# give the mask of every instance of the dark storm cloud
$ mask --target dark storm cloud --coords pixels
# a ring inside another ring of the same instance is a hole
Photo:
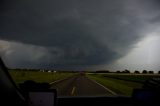
[[[12,1],[8,0],[2,2],[1,8],[0,21],[0,39],[9,41],[20,42],[24,44],[28,44],[40,46],[44,47],[50,53],[45,55],[49,55],[52,60],[47,63],[55,64],[61,66],[61,67],[65,65],[73,67],[76,66],[81,66],[107,64],[125,55],[132,49],[134,45],[144,37],[147,32],[148,28],[154,24],[160,21],[157,17],[160,17],[159,6],[159,0],[120,0],[122,1],[114,0],[50,0],[17,0]],[[28,64],[35,61],[30,61],[23,64]],[[13,46],[14,50],[16,50],[16,46]],[[15,60],[18,55],[14,56]],[[30,51],[32,52],[32,48]]]

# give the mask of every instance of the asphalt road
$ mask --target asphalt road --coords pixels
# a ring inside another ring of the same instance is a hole
[[[76,76],[60,81],[56,82],[51,85],[51,88],[57,89],[58,96],[113,96],[114,94],[115,93],[109,90],[109,89],[104,87],[90,79],[84,75],[80,75],[82,74]]]

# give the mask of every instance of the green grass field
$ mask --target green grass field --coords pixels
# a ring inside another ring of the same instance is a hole
[[[154,78],[160,77],[160,75],[141,75],[127,74],[123,75],[117,74],[88,74],[87,76],[91,79],[96,81],[108,88],[110,89],[119,95],[131,96],[133,91],[133,89],[142,88],[143,84],[143,82],[144,82],[149,79]]]
[[[160,75],[156,74],[136,74],[119,74],[113,73],[105,74],[107,73],[94,74],[88,73],[87,76],[88,77],[93,80],[94,80],[108,88],[113,91],[119,95],[130,96],[132,95],[133,89],[138,88],[142,88],[144,82],[149,79],[154,78],[160,77]],[[57,73],[51,72],[39,72],[29,71],[25,71],[9,70],[10,75],[17,85],[20,83],[22,83],[27,80],[32,80],[36,82],[46,82],[50,83],[54,81],[67,78],[78,74],[79,73],[65,72],[55,72]]]
[[[17,84],[22,83],[27,80],[32,80],[36,82],[46,82],[50,83],[57,80],[63,79],[69,77],[70,77],[76,74],[77,73],[71,73],[67,72],[65,73],[59,72],[55,73],[41,72],[26,71],[22,71],[10,70],[9,72],[12,78],[15,82]]]
[[[134,82],[143,83],[147,80],[154,78],[159,78],[160,76],[159,74],[121,74],[123,75],[119,74],[102,74],[103,77],[106,77],[118,79],[128,81]]]

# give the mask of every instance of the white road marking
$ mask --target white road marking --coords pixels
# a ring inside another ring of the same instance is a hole
[[[72,89],[71,93],[72,97],[75,93],[76,88],[75,85]]]

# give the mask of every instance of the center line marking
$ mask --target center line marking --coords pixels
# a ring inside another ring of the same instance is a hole
[[[76,88],[75,85],[72,89],[71,94],[72,96],[76,94],[75,93]]]

